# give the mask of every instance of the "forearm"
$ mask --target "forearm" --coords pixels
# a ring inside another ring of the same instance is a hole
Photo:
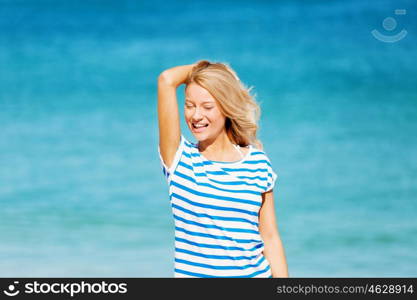
[[[192,69],[194,65],[195,64],[190,64],[188,65],[184,65],[178,66],[164,70],[160,75],[159,78],[159,84],[162,84],[171,86],[176,88],[177,87],[185,82],[187,78],[189,73]]]
[[[289,277],[288,273],[288,269],[286,260],[284,248],[281,240],[278,235],[270,238],[264,239],[264,249],[263,254],[270,264],[273,278],[281,277]]]

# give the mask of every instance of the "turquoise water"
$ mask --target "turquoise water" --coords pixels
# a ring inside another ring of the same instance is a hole
[[[0,24],[0,276],[169,277],[173,276],[174,232],[166,185],[157,156],[156,76],[164,69],[175,65],[191,63],[203,58],[231,63],[244,83],[254,87],[263,111],[259,135],[278,175],[275,196],[278,223],[292,277],[396,277],[417,275],[417,32],[416,5],[414,1],[376,1],[372,3],[355,0],[348,3],[344,1],[243,1],[238,3],[221,1],[137,3],[133,1],[74,1],[63,3],[47,1],[1,1]],[[405,28],[409,34],[397,43],[382,43],[369,33],[375,28],[383,32],[382,21],[388,16],[395,17],[398,27],[394,34]],[[394,9],[407,9],[407,15],[395,16]],[[183,123],[184,135],[193,139]],[[178,94],[182,106],[183,89]]]

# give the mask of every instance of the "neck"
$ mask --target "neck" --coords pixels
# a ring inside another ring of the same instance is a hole
[[[225,131],[222,131],[218,136],[211,140],[207,140],[201,141],[198,144],[199,150],[200,152],[211,153],[221,153],[229,151],[229,149],[233,148],[233,144],[232,143],[229,139]]]

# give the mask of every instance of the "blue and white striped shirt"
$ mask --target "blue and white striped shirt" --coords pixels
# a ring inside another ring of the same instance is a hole
[[[169,186],[169,196],[174,218],[175,230],[175,250],[174,277],[272,277],[269,263],[263,255],[264,244],[258,229],[259,220],[258,216],[262,201],[262,193],[271,190],[274,186],[277,176],[273,170],[270,161],[265,153],[250,144],[248,153],[239,161],[235,162],[217,162],[209,160],[199,153],[197,144],[190,142],[181,134],[181,140],[170,169],[165,164],[158,149],[162,169]]]

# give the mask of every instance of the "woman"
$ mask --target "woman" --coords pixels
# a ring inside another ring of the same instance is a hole
[[[288,277],[287,265],[283,246],[278,232],[274,210],[273,187],[277,176],[273,170],[269,160],[256,137],[259,108],[255,101],[232,69],[226,64],[202,60],[195,64],[173,67],[162,72],[158,78],[159,153],[162,168],[169,186],[169,193],[175,224],[175,277]],[[185,120],[191,132],[199,143],[191,143],[181,133],[176,88],[185,83]]]

